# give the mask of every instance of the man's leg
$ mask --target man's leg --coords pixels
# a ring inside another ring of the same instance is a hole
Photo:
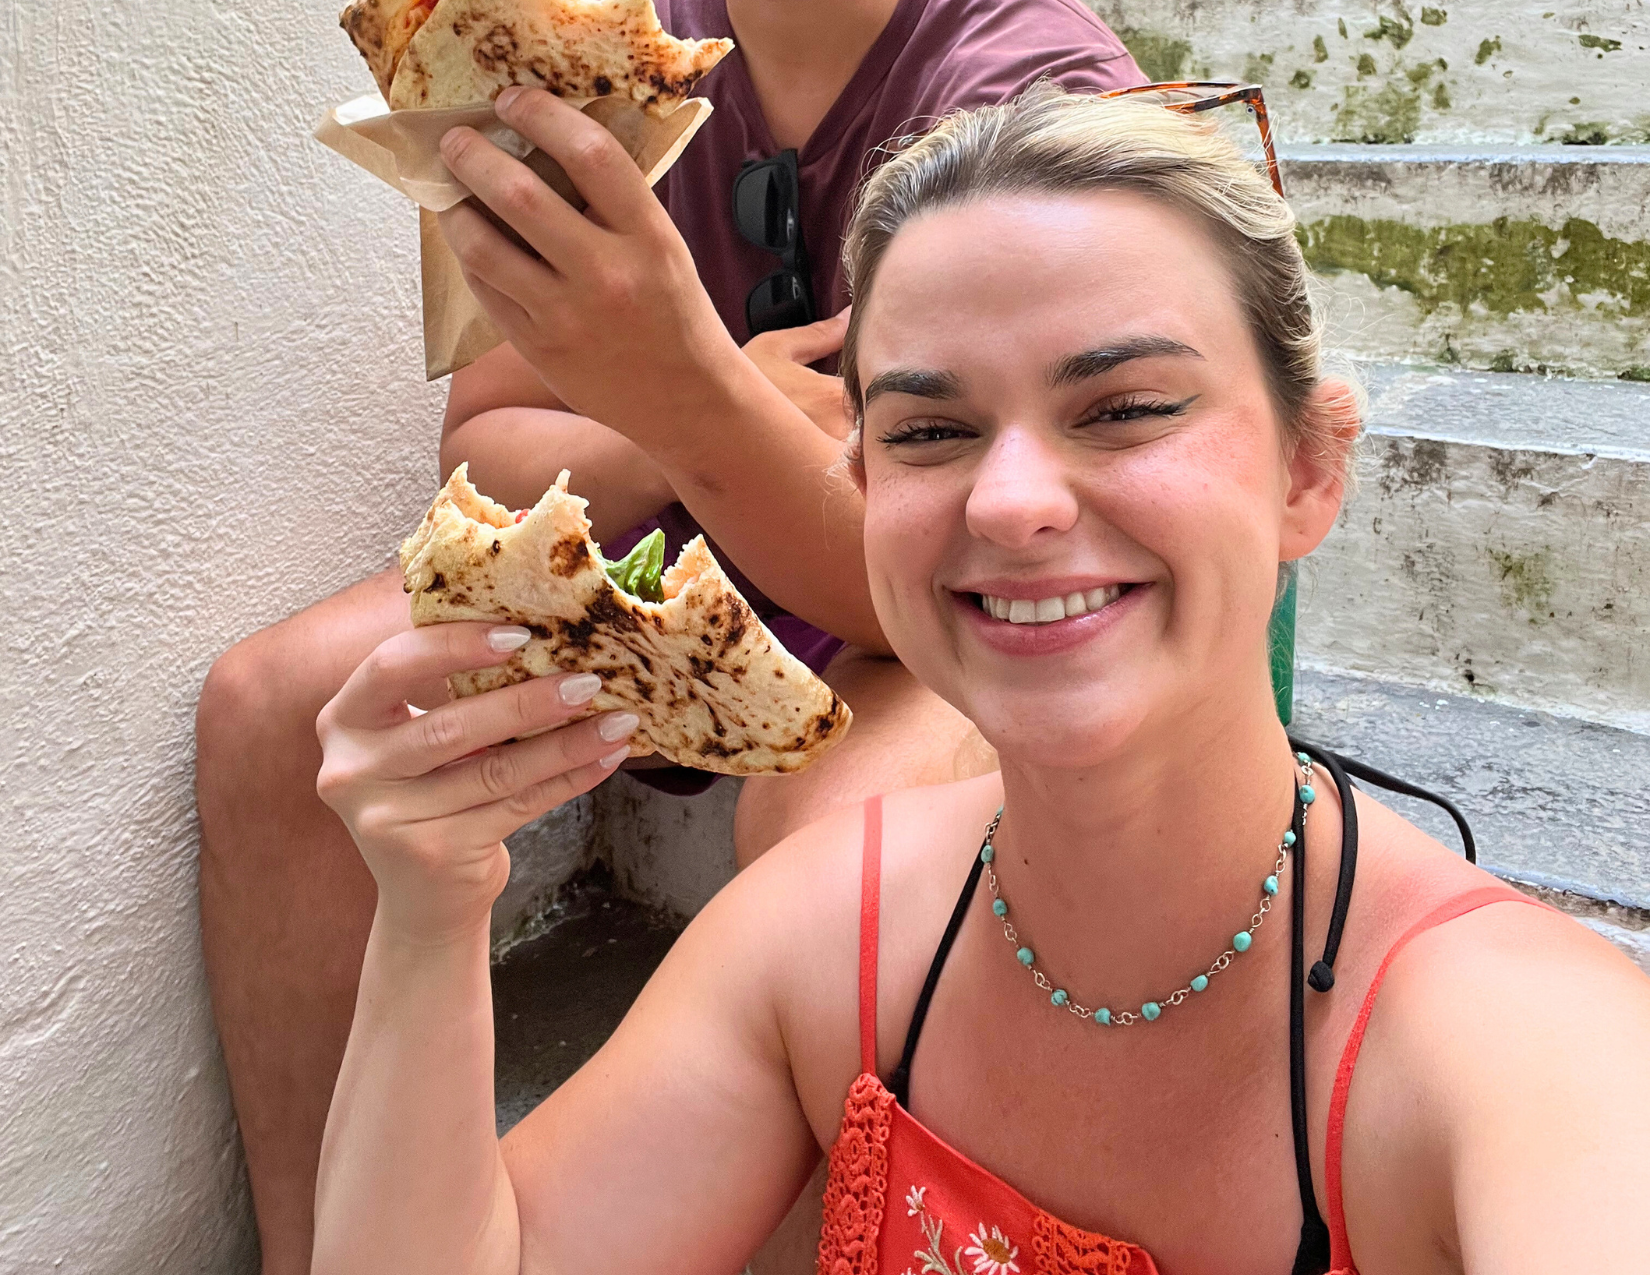
[[[203,945],[211,995],[245,1150],[262,1247],[264,1275],[305,1275],[309,1271],[315,1177],[325,1119],[351,1022],[360,967],[375,905],[375,885],[344,827],[315,794],[320,752],[314,728],[317,713],[375,646],[409,624],[399,570],[386,571],[238,644],[218,660],[206,679],[197,716],[197,795],[202,833],[200,884]]]
[[[825,679],[851,707],[855,719],[845,739],[800,775],[746,779],[735,815],[735,857],[741,870],[784,837],[835,808],[887,791],[967,778],[998,769],[997,757],[968,720],[916,681],[897,660],[868,656],[848,647],[825,669]],[[826,1169],[822,1163],[788,1215],[751,1262],[752,1275],[805,1275],[816,1267]]]
[[[741,870],[784,837],[834,809],[886,791],[958,780],[998,769],[997,757],[968,720],[921,684],[895,659],[870,656],[850,647],[842,650],[825,670],[824,678],[850,706],[855,718],[845,738],[805,771],[797,775],[747,778],[736,809],[734,832],[736,859]]]

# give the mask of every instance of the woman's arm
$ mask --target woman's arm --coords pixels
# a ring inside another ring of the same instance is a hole
[[[478,299],[533,368],[571,408],[602,421],[646,451],[683,504],[769,597],[797,615],[870,651],[887,651],[870,602],[862,554],[863,501],[851,483],[833,473],[841,445],[818,427],[734,344],[701,286],[688,250],[634,164],[606,130],[545,92],[505,93],[496,104],[502,119],[556,158],[590,204],[578,213],[525,168],[469,129],[450,132],[443,153],[450,169],[533,244],[538,260],[519,250],[474,210],[460,206],[442,215],[443,229]]]
[[[1568,918],[1519,904],[1498,904],[1457,919],[1417,939],[1393,965],[1373,1015],[1348,1105],[1346,1171],[1349,1236],[1362,1275],[1441,1269],[1500,1275],[1536,1275],[1555,1270],[1622,1273],[1645,1270],[1650,1247],[1650,981],[1615,949]]]
[[[514,1275],[518,1271],[652,1270],[720,1275],[738,1268],[778,1221],[816,1162],[817,1148],[798,1102],[777,1020],[773,982],[786,950],[782,898],[744,899],[763,884],[735,884],[691,925],[611,1042],[510,1137],[504,1155],[495,1136],[488,924],[491,905],[509,875],[503,835],[606,778],[624,755],[635,718],[613,713],[566,725],[593,695],[595,678],[546,677],[417,713],[405,705],[406,688],[448,672],[496,665],[526,630],[454,623],[402,634],[377,649],[323,713],[317,727],[325,750],[318,790],[348,825],[377,881],[379,898],[350,1039],[327,1125],[317,1192],[314,1272],[356,1275]]]

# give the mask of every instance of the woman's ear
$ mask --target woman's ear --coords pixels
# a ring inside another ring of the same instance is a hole
[[[1301,558],[1312,552],[1328,533],[1340,511],[1357,440],[1362,426],[1363,405],[1361,396],[1351,383],[1336,376],[1321,379],[1303,408],[1302,430],[1289,462],[1290,486],[1285,505],[1279,558],[1286,561]]]

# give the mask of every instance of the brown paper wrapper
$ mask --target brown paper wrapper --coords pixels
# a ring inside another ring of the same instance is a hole
[[[576,208],[584,203],[559,165],[498,120],[491,104],[449,109],[391,111],[376,92],[329,109],[314,133],[317,139],[419,204],[424,340],[427,379],[435,380],[471,363],[504,339],[468,288],[459,265],[441,235],[435,215],[472,196],[447,169],[440,156],[439,140],[450,128],[467,124],[525,163]],[[653,185],[670,167],[713,109],[707,99],[690,98],[662,119],[648,114],[634,101],[614,95],[585,102],[579,108],[613,133]]]

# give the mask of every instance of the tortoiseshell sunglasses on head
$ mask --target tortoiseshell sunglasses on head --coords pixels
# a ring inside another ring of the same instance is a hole
[[[1261,86],[1234,82],[1164,82],[1108,91],[1097,95],[1107,98],[1152,94],[1162,97],[1165,108],[1181,113],[1193,114],[1241,102],[1248,106],[1258,125],[1269,179],[1281,198],[1284,194],[1267,112]]]

